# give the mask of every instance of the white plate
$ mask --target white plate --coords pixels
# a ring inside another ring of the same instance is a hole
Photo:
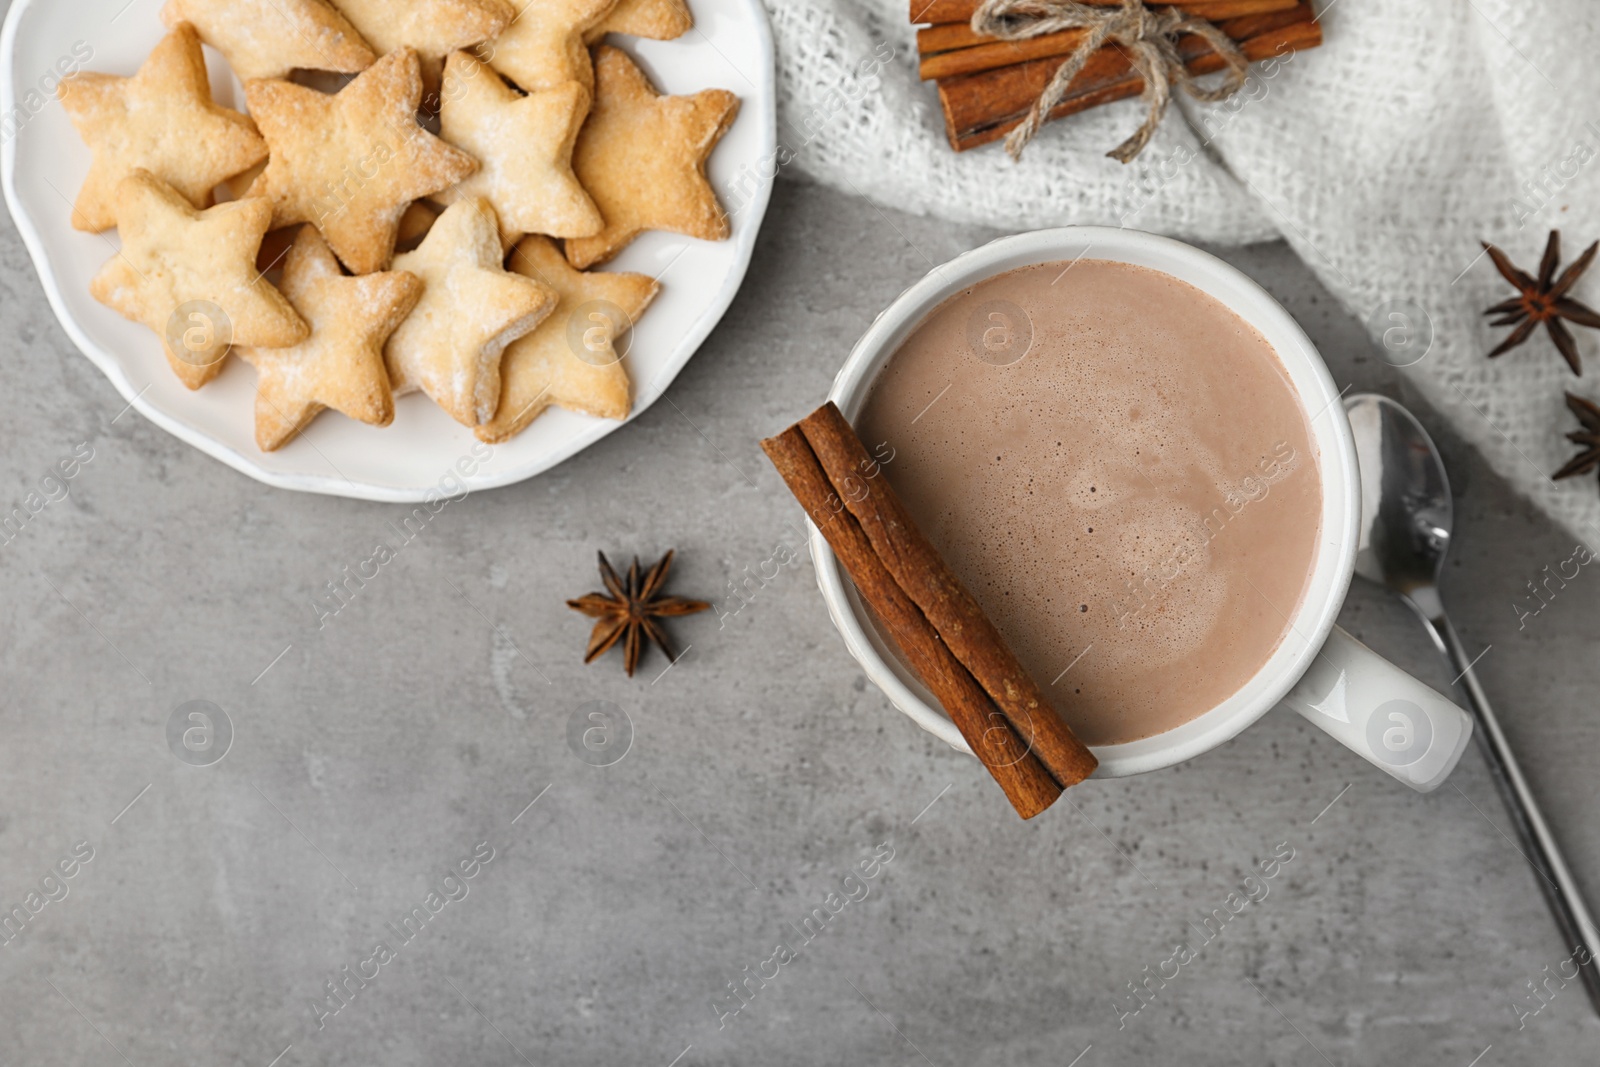
[[[253,442],[254,371],[235,356],[217,379],[196,393],[184,388],[167,366],[158,337],[93,300],[88,283],[117,246],[115,234],[89,235],[70,227],[70,209],[91,158],[54,95],[59,66],[132,75],[165,32],[158,14],[164,0],[14,0],[0,38],[0,174],[8,204],[62,327],[134,408],[176,436],[246,474],[277,487],[383,501],[420,502],[470,451],[476,438],[419,393],[397,399],[395,424],[380,430],[330,412],[317,417],[303,436],[278,452],[264,455]],[[662,92],[681,95],[716,86],[741,96],[741,113],[712,156],[708,173],[732,219],[732,239],[709,243],[657,231],[641,237],[604,269],[647,273],[661,278],[662,292],[626,341],[637,415],[658,399],[725,312],[744,277],[771,190],[775,129],[774,55],[770,27],[759,0],[691,0],[697,27],[675,42],[612,38],[636,58]],[[619,423],[552,408],[519,437],[498,446],[466,481],[472,490],[507,485],[541,473],[616,429]],[[207,49],[216,98],[227,106],[240,106],[240,93],[219,54]]]

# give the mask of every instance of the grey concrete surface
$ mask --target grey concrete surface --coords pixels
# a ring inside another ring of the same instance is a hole
[[[673,626],[689,653],[666,674],[657,656],[630,682],[614,659],[581,665],[586,626],[562,601],[596,586],[592,558],[681,550],[673,589],[713,599],[768,557],[800,515],[755,443],[819,402],[848,347],[882,306],[931,265],[994,236],[781,181],[748,283],[725,321],[659,404],[634,423],[542,478],[452,504],[321,630],[312,601],[408,509],[269,490],[188,448],[132,413],[53,321],[15,231],[0,228],[0,332],[12,340],[0,403],[0,502],[11,508],[80,445],[94,450],[61,498],[0,549],[0,904],[22,903],[65,860],[74,877],[46,883],[38,912],[0,952],[0,1062],[37,1065],[401,1065],[1020,1064],[1496,1064],[1593,1062],[1597,1025],[1576,984],[1531,1001],[1526,986],[1567,957],[1475,751],[1439,793],[1413,795],[1289,714],[1272,714],[1232,744],[1171,772],[1083,786],[1033,825],[1018,822],[977,766],[922,734],[863,679],[830,626],[808,560],[784,569],[724,626],[710,613]],[[1523,585],[1572,550],[1422,406],[1460,491],[1458,546],[1446,593],[1509,730],[1591,897],[1600,898],[1596,580],[1586,572],[1519,630]],[[1281,298],[1321,345],[1340,383],[1413,397],[1290,252],[1274,245],[1223,252]],[[1451,677],[1404,608],[1358,587],[1342,618],[1355,633],[1438,686]],[[1136,1015],[1127,983],[1142,980],[1280,846],[1294,859]],[[194,699],[225,708],[235,734],[227,757],[207,768],[180,763],[166,740],[173,710]],[[632,719],[631,747],[619,763],[595,768],[575,757],[568,731],[591,701],[612,701]],[[803,921],[833,893],[864,886],[808,941]],[[777,968],[735,1015],[727,984]],[[885,843],[893,853],[870,880],[844,881]],[[337,1014],[324,985],[364,970]],[[416,905],[430,918],[408,942],[396,928]],[[493,849],[469,882],[444,876]]]

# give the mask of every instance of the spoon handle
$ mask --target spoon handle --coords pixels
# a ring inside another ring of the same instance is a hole
[[[1458,681],[1466,694],[1478,726],[1476,734],[1494,780],[1520,838],[1522,852],[1538,876],[1539,884],[1568,946],[1574,951],[1571,957],[1596,1012],[1600,1011],[1600,935],[1557,843],[1512,752],[1494,712],[1472,668],[1472,660],[1446,615],[1441,611],[1428,621],[1435,637],[1460,675]]]

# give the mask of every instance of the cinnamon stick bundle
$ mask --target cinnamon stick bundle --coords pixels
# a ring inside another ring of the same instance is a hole
[[[871,469],[871,458],[837,407],[830,402],[782,434],[761,444],[830,543],[862,595],[886,626],[912,667],[938,699],[1024,819],[1044,809],[1061,790],[1090,776],[1098,762],[1060,717],[1005,644],[998,631],[913,522],[885,478],[862,478],[858,472]]]
[[[1051,59],[1041,59],[939,80],[938,87],[949,143],[958,152],[999,140],[1022,121],[1061,64]],[[1223,21],[1219,26],[1252,62],[1320,45],[1323,35],[1309,3],[1303,0],[1292,8]],[[1144,85],[1121,49],[1107,46],[1090,57],[1069,88],[1068,95],[1049,113],[1052,120],[1143,93]],[[1199,75],[1222,70],[1225,62],[1195,35],[1182,35],[1177,44],[1189,73]]]
[[[970,21],[978,8],[980,0],[908,0],[911,24],[963,22]],[[1153,6],[1179,6],[1186,9],[1218,1],[1214,0],[1145,0]],[[1120,6],[1122,0],[1082,0],[1082,2],[1095,6]]]
[[[969,23],[949,23],[923,27],[917,35],[921,80],[931,80],[982,71],[1036,59],[1065,56],[1077,48],[1086,32],[1080,29],[1068,30],[1015,41],[1005,41],[976,33]],[[1185,3],[1182,10],[1214,21],[1293,9],[1301,0],[1208,0],[1203,3]]]

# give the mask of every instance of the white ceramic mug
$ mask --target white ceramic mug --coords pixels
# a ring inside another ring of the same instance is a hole
[[[861,338],[838,375],[829,398],[854,420],[877,373],[928,313],[963,288],[1007,270],[1033,264],[1096,258],[1155,268],[1211,294],[1258,330],[1278,354],[1308,419],[1322,486],[1321,534],[1311,577],[1285,638],[1258,672],[1232,696],[1193,720],[1147,739],[1095,748],[1100,776],[1123,776],[1169,767],[1223,744],[1279,704],[1291,708],[1390,775],[1422,792],[1439,786],[1457,763],[1473,731],[1470,717],[1448,699],[1378,656],[1334,624],[1353,574],[1360,510],[1359,473],[1351,431],[1328,369],[1299,325],[1267,292],[1233,266],[1186,244],[1138,231],[1099,227],[1071,227],[1007,236],[938,267],[889,305]],[[823,537],[812,527],[811,543],[822,593],[851,653],[894,704],[922,727],[963,752],[971,749],[931,695],[886,647]]]

